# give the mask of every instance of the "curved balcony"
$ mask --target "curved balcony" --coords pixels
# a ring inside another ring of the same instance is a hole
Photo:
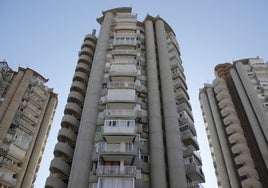
[[[71,91],[69,94],[67,101],[68,102],[76,103],[80,105],[81,106],[83,106],[84,100],[84,95],[80,94],[80,93],[75,91]]]
[[[244,166],[240,168],[239,167],[238,172],[239,176],[245,176],[257,179],[259,179],[258,174],[255,168],[248,166]]]
[[[248,178],[246,179],[241,182],[242,186],[242,187],[249,188],[253,188],[251,187],[257,188],[261,188],[263,187],[260,181],[254,178]]]
[[[254,167],[254,162],[251,156],[250,156],[246,154],[242,154],[240,155],[239,155],[234,159],[236,164],[246,164],[246,165]]]
[[[81,54],[80,56],[79,54],[78,63],[82,62],[83,63],[87,63],[85,64],[91,65],[93,57],[83,54]]]
[[[223,120],[223,121],[225,125],[240,123],[240,122],[237,116],[233,115],[228,115],[230,116],[226,116]]]
[[[70,114],[74,115],[77,119],[80,119],[81,115],[82,109],[80,105],[75,103],[70,102],[68,103],[67,103],[65,107],[64,114]]]
[[[78,131],[79,125],[79,120],[75,118],[75,117],[71,115],[65,114],[62,119],[61,126],[66,128],[71,127],[71,129],[72,129],[76,132]]]
[[[226,132],[229,134],[238,133],[243,134],[243,130],[239,124],[235,123],[231,124],[230,125],[226,127]]]
[[[79,62],[76,67],[75,71],[77,72],[78,71],[84,72],[85,74],[89,74],[90,72],[91,66],[85,63]]]
[[[237,143],[239,144],[235,144],[234,147],[233,145],[231,149],[233,153],[238,154],[246,154],[250,155],[250,151],[247,145],[241,143]]]
[[[85,47],[81,48],[81,49],[78,54],[79,54],[80,57],[83,56],[84,55],[90,58],[91,59],[87,62],[91,63],[94,55],[94,50],[88,47]],[[80,60],[80,59],[79,57],[79,62]]]
[[[55,145],[54,154],[57,157],[63,157],[65,158],[67,162],[71,162],[73,157],[74,149],[69,146],[68,144],[60,142],[59,142]]]
[[[227,106],[232,105],[233,105],[233,103],[231,99],[231,97],[227,97],[219,101],[218,106],[222,109]]]
[[[245,135],[243,135],[239,133],[235,133],[233,134],[228,137],[229,142],[233,144],[234,143],[242,143],[247,144],[247,142],[244,136]]]
[[[85,94],[86,92],[86,84],[83,83],[79,81],[74,81],[71,86],[71,90],[70,88],[71,91],[76,91],[82,94]]]
[[[70,165],[65,162],[60,158],[56,158],[56,156],[51,162],[50,167],[49,169],[51,173],[58,173],[63,174],[61,175],[65,178],[68,178],[70,174],[70,169],[71,169]]]
[[[91,50],[95,50],[96,45],[95,42],[94,42],[91,40],[85,39],[83,45],[82,43],[81,48],[87,47],[93,49]]]
[[[76,138],[77,137],[70,129],[62,128],[59,130],[58,137],[57,136],[58,140],[58,141],[62,142],[66,142],[66,141],[72,146],[70,147],[74,147],[75,146]]]
[[[218,93],[223,89],[226,89],[226,85],[225,80],[221,78],[218,78],[213,81],[214,89],[215,92]]]
[[[87,84],[88,78],[89,77],[88,74],[83,73],[85,72],[77,71],[79,72],[75,72],[73,79],[73,81],[79,81],[85,84]]]
[[[232,105],[231,105],[229,106],[228,106],[222,109],[221,111],[221,115],[224,117],[228,116],[229,115],[236,114],[236,111]]]
[[[226,89],[219,92],[216,96],[217,100],[220,101],[225,98],[230,98],[230,95],[228,89],[227,91],[227,87]]]
[[[46,180],[45,187],[46,188],[66,188],[67,186],[66,184],[57,177],[54,177],[50,175]]]

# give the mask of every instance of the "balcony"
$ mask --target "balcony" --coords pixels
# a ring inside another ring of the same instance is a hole
[[[77,103],[81,106],[83,106],[84,100],[84,95],[80,93],[75,91],[71,91],[69,94],[67,101],[68,102]]]
[[[29,123],[22,119],[20,119],[19,122],[19,124],[32,132],[34,132],[35,128],[34,126],[33,126]]]
[[[16,184],[17,179],[16,181],[16,179],[9,176],[5,174],[1,174],[0,177],[0,183],[1,185],[1,182],[5,182],[2,184],[12,187]]]
[[[84,94],[86,91],[86,85],[83,83],[79,81],[74,81],[71,86],[71,91],[76,91],[82,94]]]
[[[196,182],[189,182],[191,183],[187,183],[187,188],[204,188],[200,183]]]
[[[186,170],[186,175],[193,181],[198,181],[200,183],[204,183],[205,181],[204,173],[203,172],[201,166],[199,166],[194,162],[190,164],[188,164],[185,166]]]
[[[50,167],[49,169],[51,173],[60,173],[64,178],[68,178],[70,174],[70,170],[71,168],[69,164],[64,161],[60,158],[55,157],[51,162]]]
[[[119,161],[123,160],[128,163],[132,163],[135,157],[137,152],[137,148],[132,145],[132,144],[127,146],[125,143],[125,147],[121,142],[121,144],[120,143],[116,144],[106,144],[106,146],[102,148],[99,148],[99,152],[100,158],[104,161]]]
[[[67,103],[65,107],[64,114],[70,114],[74,115],[77,119],[80,119],[81,115],[82,109],[80,105],[75,103],[70,102],[68,103]]]
[[[5,158],[1,160],[0,163],[0,168],[4,167],[5,168],[9,169],[17,173],[19,173],[20,169],[21,171],[21,166],[20,168],[17,164],[13,163],[13,161],[6,158]]]
[[[61,126],[67,128],[71,127],[71,129],[77,132],[79,127],[79,120],[77,120],[74,116],[66,114],[65,114],[62,119],[61,125],[63,125]]]
[[[65,158],[67,162],[71,162],[73,157],[74,149],[70,147],[67,143],[58,142],[55,146],[54,153],[55,156],[58,157],[63,157]]]
[[[85,73],[80,71],[76,71],[78,72],[75,72],[73,79],[73,81],[77,81],[81,82],[85,84],[87,84],[88,78],[88,74]]]
[[[136,166],[104,166],[102,165],[98,167],[97,171],[97,175],[98,177],[103,176],[112,176],[119,177],[117,176],[124,177],[136,177]]]
[[[36,94],[44,100],[47,98],[46,94],[44,92],[40,91],[41,90],[36,87],[33,87],[32,90],[32,92],[36,93]]]
[[[134,119],[135,115],[135,110],[133,109],[106,109],[105,112],[105,116],[108,117],[133,117]]]
[[[91,66],[85,63],[79,62],[76,67],[75,71],[80,71],[85,73],[88,74],[90,73]]]
[[[109,89],[108,92],[107,98],[106,102],[111,103],[135,103],[136,101],[136,93],[134,89]]]
[[[135,120],[105,120],[104,124],[103,133],[103,134],[110,135],[131,135],[136,134],[136,131]]]
[[[68,142],[71,147],[75,146],[76,141],[76,137],[77,137],[72,130],[65,128],[61,128],[59,131],[58,135],[57,139],[58,137],[58,141],[63,142]]]
[[[92,61],[92,59],[94,55],[94,50],[88,47],[84,47],[79,51],[78,55],[79,53],[79,59],[78,61],[89,63],[93,62]]]
[[[58,188],[66,188],[67,186],[59,177],[55,177],[52,175],[51,175],[46,179],[45,188],[50,188],[52,187],[55,188],[53,187]]]
[[[185,131],[181,132],[181,139],[186,146],[192,145],[193,146],[198,150],[199,149],[199,145],[197,139],[193,133],[190,129],[186,129],[188,130],[183,130]]]
[[[128,89],[135,89],[136,87],[136,86],[135,82],[108,82],[107,84],[107,88],[110,89],[125,89],[123,88]]]
[[[106,188],[110,187],[115,188],[135,188],[135,182],[134,178],[112,178],[106,177],[102,177],[100,178],[99,179],[98,186],[96,187],[101,188]]]

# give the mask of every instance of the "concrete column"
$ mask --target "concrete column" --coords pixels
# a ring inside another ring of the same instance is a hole
[[[229,180],[232,188],[240,188],[241,186],[239,182],[236,174],[236,170],[234,168],[232,159],[232,155],[230,149],[228,145],[228,141],[226,136],[224,128],[225,128],[222,122],[222,120],[218,110],[218,104],[216,101],[213,90],[212,88],[208,88],[207,91],[208,98],[210,107],[211,107],[211,111],[214,119],[216,129],[221,147],[220,147],[223,154],[225,165],[226,166],[229,177]]]
[[[231,188],[227,171],[224,161],[224,158],[222,152],[221,147],[218,136],[217,131],[215,127],[214,117],[213,116],[209,102],[206,94],[205,91],[201,91],[200,94],[200,101],[202,104],[202,109],[205,114],[205,117],[208,125],[209,133],[211,140],[212,140],[213,148],[217,164],[217,170],[219,174],[217,176],[220,180],[222,187],[227,188]]]
[[[24,177],[23,178],[22,183],[19,187],[23,188],[27,188],[31,187],[34,175],[35,175],[37,166],[38,164],[40,165],[38,162],[40,157],[41,151],[49,133],[50,128],[52,119],[53,119],[54,113],[55,108],[56,110],[57,102],[57,98],[54,96],[50,98],[50,99],[46,109],[44,113],[43,119],[38,133],[34,144],[34,147],[31,153],[30,159],[27,166]]]
[[[29,83],[32,77],[33,73],[31,70],[28,70],[24,73],[20,70],[7,94],[7,96],[0,108],[0,119],[2,115],[2,117],[0,125],[0,144],[2,144],[2,142],[6,135],[12,121],[17,111],[21,101],[27,89]]]
[[[169,177],[169,188],[183,188],[187,187],[186,174],[183,156],[183,150],[182,146],[180,133],[179,128],[177,111],[174,90],[172,78],[172,73],[170,67],[169,57],[166,38],[166,34],[164,24],[162,20],[157,20],[155,24],[158,54],[160,75],[161,85],[161,89],[163,109],[165,130],[167,156]]]
[[[91,152],[92,154],[94,144],[95,130],[97,119],[99,102],[104,75],[104,71],[106,60],[106,53],[110,38],[110,32],[112,23],[113,15],[110,11],[105,14],[100,33],[99,39],[96,46],[91,73],[88,84],[80,123],[78,135],[76,143],[70,177],[69,179],[68,188],[88,188],[88,183],[92,159]]]
[[[237,93],[238,92],[245,111],[251,126],[251,128],[255,136],[255,137],[260,149],[260,151],[264,160],[266,166],[268,169],[268,148],[267,139],[265,139],[264,132],[259,125],[260,125],[260,123],[266,124],[266,129],[267,127],[267,121],[262,122],[258,121],[257,117],[257,114],[251,107],[254,102],[255,101],[250,102],[248,98],[248,96],[245,90],[245,88],[248,88],[248,90],[250,86],[248,84],[250,83],[244,82],[244,84],[245,86],[242,85],[238,75],[237,76],[237,72],[233,69],[231,69],[230,72],[232,79],[237,89]],[[252,92],[251,95],[254,95]],[[240,69],[237,71],[241,71]]]
[[[157,65],[156,55],[155,48],[155,42],[153,25],[152,21],[148,20],[145,23],[146,54],[147,70],[148,97],[149,121],[149,125],[150,147],[150,154],[151,164],[150,168],[151,174],[151,187],[158,188],[167,188],[166,170],[165,159],[164,153],[165,153],[163,137],[161,110],[160,94]]]

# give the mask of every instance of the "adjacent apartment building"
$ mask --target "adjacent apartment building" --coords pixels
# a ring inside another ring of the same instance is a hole
[[[57,96],[52,89],[48,88],[45,84],[48,80],[32,69],[19,67],[17,72],[12,70],[5,61],[1,61],[0,64],[0,188],[29,188],[33,186],[40,163],[46,142],[57,103]]]
[[[198,151],[199,147],[196,137],[196,133],[181,59],[179,46],[172,28],[160,16],[154,17],[147,15],[144,21],[137,21],[137,14],[133,14],[131,8],[124,7],[104,11],[102,16],[96,20],[101,26],[98,38],[95,34],[95,30],[90,34],[86,35],[80,51],[78,60],[58,135],[58,142],[55,146],[54,157],[50,165],[50,174],[46,181],[45,188],[142,188],[198,188],[205,180],[202,170],[202,162]]]
[[[204,88],[200,89],[200,101],[207,133],[211,149],[211,153],[214,160],[214,164],[219,187],[228,188],[248,187],[260,188],[268,187],[268,104],[268,63],[258,57],[238,60],[231,63],[220,64],[215,67],[216,77],[212,84],[205,84]]]

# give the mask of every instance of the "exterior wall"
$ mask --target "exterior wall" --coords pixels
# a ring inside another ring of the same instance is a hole
[[[209,136],[209,141],[212,147],[212,155],[215,161],[219,187],[267,187],[268,183],[265,177],[268,175],[267,166],[267,124],[267,109],[266,107],[267,97],[265,85],[268,78],[268,66],[261,58],[251,58],[236,61],[232,64],[227,63],[215,66],[216,78],[211,85],[206,85],[200,91],[200,100],[205,122],[208,128],[207,132]],[[224,154],[229,151],[229,154]],[[228,181],[230,184],[226,185]]]
[[[0,141],[1,145],[0,162],[0,185],[6,187],[31,187],[34,182],[44,148],[43,142],[44,143],[49,133],[51,122],[53,118],[55,109],[57,105],[57,96],[51,89],[44,85],[47,80],[36,72],[30,69],[25,69],[20,67],[18,72],[12,71],[10,68],[2,66],[2,73],[0,82],[2,93],[0,107],[0,124],[1,130]],[[2,62],[3,65],[6,62]]]
[[[199,148],[196,140],[196,136],[190,104],[178,45],[173,32],[169,25],[159,17],[147,16],[143,22],[138,21],[136,14],[131,13],[131,8],[117,8],[102,12],[103,16],[97,19],[101,26],[99,37],[95,38],[95,33],[86,37],[91,43],[85,39],[83,46],[88,42],[88,48],[84,50],[84,55],[90,55],[89,60],[81,62],[79,57],[78,66],[89,64],[86,74],[83,74],[84,79],[78,79],[78,75],[83,75],[76,69],[67,104],[58,137],[58,142],[55,147],[54,158],[51,162],[50,169],[50,174],[46,182],[46,187],[64,187],[98,188],[110,186],[121,187],[152,187],[156,188],[175,187],[196,187],[204,181],[201,158],[198,152]],[[77,95],[82,95],[80,100],[74,100],[74,89],[79,85],[81,89]]]

